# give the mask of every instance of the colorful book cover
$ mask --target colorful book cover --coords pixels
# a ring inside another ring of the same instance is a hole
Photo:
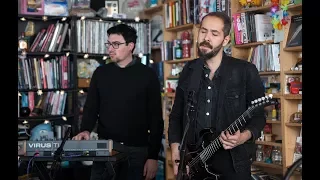
[[[21,7],[20,12],[21,14],[25,14],[38,15],[44,15],[44,0],[21,0],[20,9]]]

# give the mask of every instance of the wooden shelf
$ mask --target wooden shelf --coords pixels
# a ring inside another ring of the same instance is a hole
[[[287,94],[283,95],[284,99],[294,99],[301,100],[302,99],[302,95],[298,94]]]
[[[267,41],[259,42],[245,43],[247,44],[234,45],[235,48],[247,48],[254,47],[260,45],[266,44],[270,44],[274,42],[273,40],[269,40]]]
[[[272,164],[262,162],[254,161],[252,164],[256,166],[259,166],[264,167],[277,169],[282,170],[283,169],[282,165]]]
[[[270,120],[266,120],[266,123],[273,124],[281,124],[281,121],[277,120],[277,121]]]
[[[259,140],[255,141],[256,144],[263,145],[274,146],[281,147],[282,145],[282,143],[278,143],[274,142],[270,141],[272,142],[264,141],[257,141]]]
[[[267,6],[255,7],[245,9],[241,9],[237,11],[238,13],[247,12],[264,12],[262,13],[270,12],[270,10],[272,6],[270,5],[265,5]],[[288,6],[288,11],[302,11],[302,4],[294,4],[296,5],[292,5]]]
[[[302,127],[302,123],[294,123],[286,122],[285,124],[286,126],[297,127]]]
[[[149,14],[159,11],[161,11],[163,6],[162,5],[158,5],[156,6],[144,9],[143,10],[144,13]]]
[[[280,71],[270,71],[268,72],[259,72],[259,75],[280,75]]]
[[[288,71],[285,71],[284,74],[289,75],[302,74],[302,70],[297,70],[291,71],[292,70]]]
[[[298,4],[296,4],[288,6],[288,11],[302,11],[302,3]]]
[[[51,21],[62,20],[64,18],[70,19],[70,16],[56,16],[44,15],[40,15],[24,14],[18,14],[18,18],[22,21],[34,20],[47,21]],[[23,18],[24,18],[24,20],[20,19]],[[47,18],[44,18],[45,17]],[[47,20],[44,20],[45,19]]]
[[[174,27],[166,28],[166,31],[171,31],[175,32],[180,31],[191,29],[193,28],[194,24],[184,24],[186,25],[182,25]]]
[[[32,57],[33,56],[43,56],[45,58],[52,58],[54,56],[60,56],[65,55],[70,52],[64,51],[60,52],[26,52],[26,54],[24,55]],[[18,54],[21,55],[22,55],[20,51]]]
[[[165,61],[165,63],[171,64],[182,63],[194,60],[196,58],[187,58],[183,59],[169,60]]]
[[[287,47],[283,49],[284,51],[293,52],[301,52],[302,50],[302,46],[298,46],[294,47]]]
[[[238,13],[247,12],[269,12],[271,8],[271,5],[266,5],[268,6],[254,7],[245,9],[241,9],[237,11]]]

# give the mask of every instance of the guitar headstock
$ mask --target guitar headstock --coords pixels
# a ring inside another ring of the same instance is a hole
[[[251,100],[251,104],[250,108],[254,108],[262,106],[264,107],[277,104],[277,101],[273,99],[273,94],[269,94],[269,95],[258,98],[252,101]]]

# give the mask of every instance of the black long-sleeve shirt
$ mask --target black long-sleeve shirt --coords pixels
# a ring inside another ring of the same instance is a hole
[[[124,68],[119,67],[115,63],[111,63],[98,67],[93,74],[88,92],[88,94],[84,108],[81,127],[81,131],[87,131],[91,132],[98,119],[98,127],[97,131],[99,138],[110,139],[123,143],[128,146],[149,146],[148,159],[158,159],[158,154],[160,150],[163,131],[163,125],[161,101],[160,84],[156,74],[152,69],[138,62],[136,62]]]
[[[197,120],[195,124],[196,132],[196,138],[197,140],[200,132],[202,129],[210,127],[211,128],[215,128],[216,121],[217,107],[217,103],[219,91],[219,87],[221,79],[219,72],[221,66],[218,68],[214,74],[214,76],[211,81],[209,77],[210,73],[210,69],[206,66],[208,65],[204,65],[203,70],[203,72],[200,81],[202,82],[199,91],[198,109],[198,115]],[[220,64],[223,65],[223,63]]]

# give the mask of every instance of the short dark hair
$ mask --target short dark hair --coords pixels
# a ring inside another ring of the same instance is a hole
[[[223,32],[224,32],[224,36],[226,36],[230,34],[231,26],[231,19],[226,13],[222,12],[211,12],[207,14],[202,18],[201,23],[201,24],[200,28],[202,25],[202,21],[203,21],[205,17],[217,17],[221,19],[223,21],[224,25]]]
[[[137,39],[137,33],[136,29],[126,24],[121,23],[121,24],[116,25],[108,29],[107,32],[108,36],[112,34],[115,34],[122,35],[127,44],[132,42],[135,46]],[[134,50],[133,48],[132,53]]]

